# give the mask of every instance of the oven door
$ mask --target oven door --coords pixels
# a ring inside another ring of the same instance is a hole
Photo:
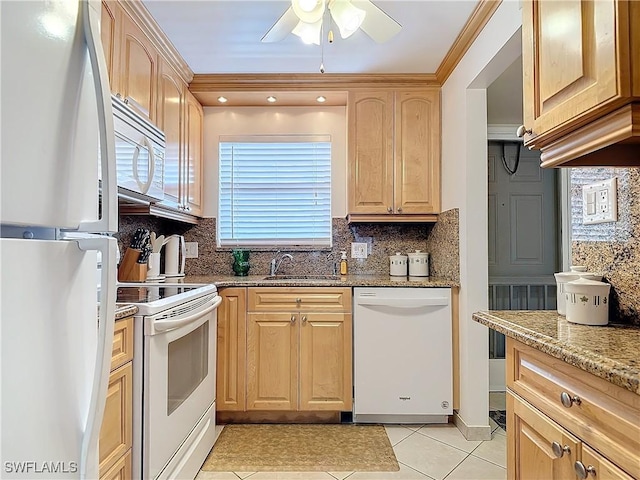
[[[156,315],[144,317],[144,341],[143,460],[143,478],[156,478],[173,458],[180,447],[214,401],[216,378],[216,310],[222,299],[216,293],[202,298],[198,298]]]

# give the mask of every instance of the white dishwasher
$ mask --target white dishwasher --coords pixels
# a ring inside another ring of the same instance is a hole
[[[359,287],[354,289],[354,403],[353,420],[358,423],[446,423],[452,412],[453,394],[451,288],[409,288],[381,287],[369,288]]]

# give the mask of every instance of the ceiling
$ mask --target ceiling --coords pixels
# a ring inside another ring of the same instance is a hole
[[[318,73],[323,54],[326,73],[347,74],[434,73],[477,5],[477,0],[373,0],[375,4],[403,26],[401,32],[384,44],[378,44],[360,30],[344,41],[336,31],[334,43],[324,45],[324,55],[320,46],[303,44],[297,36],[290,34],[278,43],[260,43],[262,37],[292,3],[287,0],[144,0],[144,4],[195,74],[224,74],[243,73],[266,74],[289,73]]]

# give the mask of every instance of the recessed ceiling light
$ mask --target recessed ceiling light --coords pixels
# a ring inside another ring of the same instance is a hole
[[[276,97],[272,96],[268,96],[270,97],[267,97],[267,101],[271,103],[275,103],[277,101]]]
[[[223,96],[219,96],[217,99],[218,102],[221,103],[225,103],[229,100],[227,98]]]
[[[318,96],[316,99],[316,101],[319,103],[323,103],[327,101],[326,97],[322,96]]]

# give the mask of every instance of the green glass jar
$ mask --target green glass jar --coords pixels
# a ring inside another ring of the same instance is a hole
[[[247,276],[250,268],[249,259],[250,251],[245,249],[233,249],[232,254],[234,260],[232,268],[236,276]]]

